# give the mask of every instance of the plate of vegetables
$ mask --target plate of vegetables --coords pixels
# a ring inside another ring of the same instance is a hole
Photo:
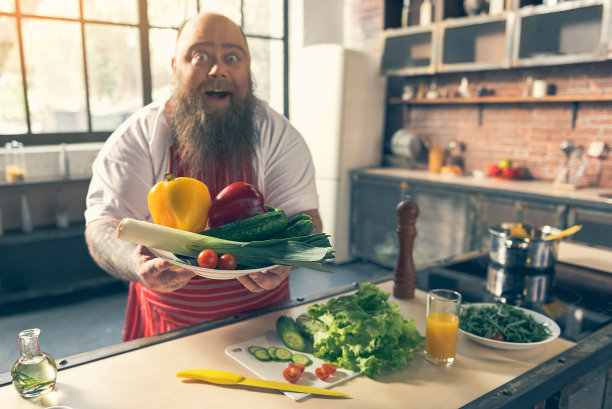
[[[551,319],[544,315],[531,310],[502,303],[475,303],[464,305],[461,312],[459,331],[475,342],[489,347],[506,350],[520,350],[530,348],[550,342],[559,337],[561,331],[559,326]]]
[[[223,280],[237,278],[252,273],[258,272],[277,267],[277,265],[272,265],[264,267],[247,269],[234,269],[236,266],[235,259],[230,261],[225,264],[225,260],[219,259],[218,263],[219,267],[234,267],[230,269],[216,268],[211,268],[199,267],[197,258],[190,258],[178,256],[171,252],[148,247],[148,248],[154,255],[167,261],[179,267],[187,268],[198,276],[214,279]]]

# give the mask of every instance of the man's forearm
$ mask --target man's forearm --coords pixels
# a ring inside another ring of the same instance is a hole
[[[86,240],[90,254],[94,261],[104,270],[110,274],[120,279],[131,281],[141,281],[139,276],[136,274],[134,254],[137,245],[132,243],[126,242],[121,240],[116,237],[116,232],[119,220],[107,218],[93,221],[87,225],[85,233]]]

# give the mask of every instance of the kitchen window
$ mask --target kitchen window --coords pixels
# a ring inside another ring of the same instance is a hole
[[[288,114],[287,95],[287,0],[0,0],[0,144],[16,139],[27,145],[40,145],[68,142],[104,141],[119,124],[139,108],[153,101],[165,100],[171,92],[171,73],[170,60],[173,55],[177,29],[183,20],[201,11],[214,11],[226,15],[241,25],[250,47],[256,95],[270,103],[277,111]]]

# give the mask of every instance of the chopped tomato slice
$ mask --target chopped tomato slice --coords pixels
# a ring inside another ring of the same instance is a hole
[[[300,370],[301,374],[302,373],[305,371],[306,367],[305,365],[292,362],[289,362],[288,365],[290,367],[294,367]]]
[[[337,366],[329,363],[323,363],[322,366],[324,368],[328,371],[330,375],[334,374],[337,369]]]
[[[315,374],[319,379],[323,380],[327,379],[330,375],[328,369],[323,366],[322,366],[315,369]]]
[[[290,366],[289,366],[283,370],[283,376],[288,382],[293,383],[297,382],[301,376],[302,373],[299,368]]]

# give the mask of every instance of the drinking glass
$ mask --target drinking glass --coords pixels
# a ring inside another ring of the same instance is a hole
[[[461,294],[453,290],[441,289],[434,289],[429,292],[427,300],[426,331],[426,336],[425,357],[429,362],[440,365],[450,365],[455,361],[459,319],[461,299]]]

